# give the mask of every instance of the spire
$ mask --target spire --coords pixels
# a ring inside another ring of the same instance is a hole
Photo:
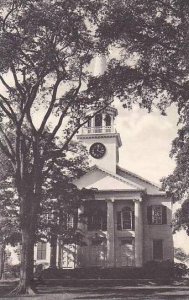
[[[107,66],[106,58],[105,55],[101,54],[99,54],[99,55],[95,57],[94,62],[94,66],[93,75],[95,76],[99,76],[103,75],[106,70]]]

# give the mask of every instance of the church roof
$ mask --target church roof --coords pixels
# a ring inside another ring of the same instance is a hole
[[[77,178],[74,182],[78,188],[95,189],[99,191],[126,191],[145,192],[149,195],[163,196],[166,193],[161,191],[160,190],[159,186],[151,182],[132,172],[117,166],[116,174],[110,172],[94,164],[88,171],[88,172],[78,179]]]
[[[130,180],[144,187],[145,187],[146,190],[148,194],[152,194],[165,195],[165,192],[161,191],[159,185],[152,182],[132,172],[117,165],[116,172],[119,176],[126,178],[128,180]]]
[[[145,187],[119,175],[120,174],[115,174],[95,165],[94,166],[90,168],[88,172],[78,179],[74,181],[74,184],[76,184],[78,188],[86,188],[90,189],[90,188],[106,191],[112,190],[117,191],[121,190],[122,191],[145,191]]]

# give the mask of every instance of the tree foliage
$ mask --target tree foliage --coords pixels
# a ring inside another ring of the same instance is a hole
[[[118,97],[122,102],[124,107],[129,108],[136,102],[150,111],[156,106],[165,114],[167,106],[174,102],[177,106],[183,126],[188,126],[188,105],[189,101],[188,66],[188,52],[189,5],[187,0],[135,0],[131,1],[65,0],[60,1],[40,0],[11,0],[2,2],[0,24],[0,82],[2,87],[0,95],[0,148],[10,160],[14,169],[15,185],[19,196],[20,214],[20,224],[22,236],[22,271],[30,270],[27,276],[20,279],[20,292],[27,291],[32,273],[31,257],[33,254],[31,250],[35,240],[36,225],[42,199],[42,186],[46,177],[46,173],[50,171],[59,156],[63,159],[70,142],[80,127],[87,123],[92,116],[91,111],[99,112],[111,102],[113,96]],[[106,53],[110,58],[107,70],[104,75],[96,78],[91,75],[88,68],[94,56],[101,52]],[[51,147],[52,142],[56,144],[56,138],[61,132],[62,146]],[[111,48],[118,55],[111,59]]]
[[[124,103],[126,107],[131,106],[133,102],[138,102],[141,106],[151,110],[154,105],[158,106],[163,114],[167,106],[174,102],[178,105],[179,112],[182,117],[188,108],[188,102],[189,90],[188,77],[189,73],[188,62],[189,44],[188,39],[189,17],[189,5],[188,1],[182,0],[159,0],[153,1],[149,0],[135,1],[110,1],[110,6],[102,24],[99,30],[99,34],[104,41],[103,48],[117,47],[119,50],[119,56],[121,60],[121,64],[113,60],[110,70],[112,74],[113,86],[115,93]]]
[[[102,5],[100,1],[89,1],[85,0],[73,1],[47,1],[13,0],[2,3],[0,23],[0,53],[1,57],[0,68],[0,81],[1,85],[0,100],[0,132],[1,136],[0,147],[3,152],[11,162],[14,170],[14,182],[18,194],[20,225],[22,239],[20,283],[17,292],[21,293],[32,292],[30,287],[33,266],[32,259],[38,220],[40,212],[43,193],[42,189],[47,173],[51,171],[58,157],[64,158],[72,139],[78,131],[92,116],[92,110],[95,114],[111,102],[110,96],[99,95],[97,86],[93,86],[89,84],[93,76],[88,72],[88,67],[94,56],[99,53],[99,48],[96,30],[102,18]],[[62,143],[58,145],[56,141],[57,136],[61,136]]]
[[[188,260],[188,255],[180,248],[175,248],[174,251],[174,257],[181,261],[183,261],[184,262],[187,258]]]

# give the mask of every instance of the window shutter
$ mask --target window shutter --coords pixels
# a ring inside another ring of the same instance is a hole
[[[117,230],[122,230],[121,221],[121,211],[117,212]]]
[[[163,205],[162,206],[162,224],[167,224],[167,207]]]
[[[152,223],[152,206],[148,206],[147,209],[147,220],[149,225],[153,224]]]

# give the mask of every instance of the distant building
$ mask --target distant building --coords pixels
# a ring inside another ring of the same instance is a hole
[[[117,115],[117,110],[112,107],[108,107],[105,112],[96,115],[82,130],[77,136],[78,140],[86,146],[88,150],[91,162],[91,168],[86,174],[74,182],[78,188],[93,189],[96,195],[94,199],[84,199],[83,204],[78,211],[79,217],[78,229],[83,236],[83,242],[79,245],[58,245],[57,253],[59,253],[59,266],[66,268],[97,266],[102,267],[115,267],[132,266],[140,267],[148,261],[155,260],[163,261],[166,260],[173,260],[173,242],[171,225],[172,215],[172,203],[171,199],[166,197],[165,193],[159,190],[158,186],[143,178],[119,166],[119,149],[121,146],[121,141],[120,134],[116,132],[114,122]],[[39,243],[35,250],[35,259],[37,263],[49,263],[50,259],[50,249],[49,244]],[[85,222],[81,221],[82,215],[86,215]]]

